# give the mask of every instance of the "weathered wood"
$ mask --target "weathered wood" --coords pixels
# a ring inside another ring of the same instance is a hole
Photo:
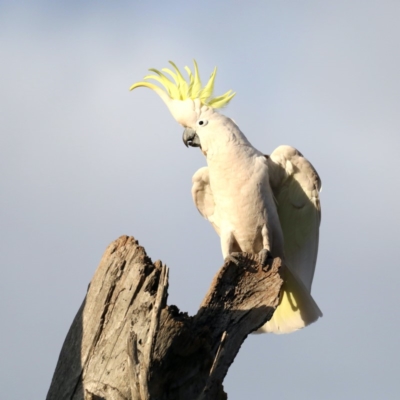
[[[274,259],[269,266],[262,268],[256,255],[239,254],[234,261],[226,262],[215,277],[197,314],[193,318],[179,311],[176,306],[167,306],[168,268],[159,261],[153,263],[143,249],[133,237],[122,236],[108,247],[92,280],[85,299],[74,320],[64,343],[46,400],[195,400],[221,400],[227,398],[222,386],[223,379],[247,335],[261,326],[270,319],[278,302],[283,270],[279,259]]]

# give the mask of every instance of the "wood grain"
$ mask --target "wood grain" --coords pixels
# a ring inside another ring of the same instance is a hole
[[[150,400],[227,399],[221,383],[247,335],[261,326],[271,318],[279,299],[283,269],[280,259],[275,259],[265,268],[260,265],[256,256],[243,253],[238,255],[235,261],[227,261],[215,276],[197,314],[192,318],[174,306],[167,306],[168,268],[159,261],[153,263],[144,250],[133,237],[122,236],[107,248],[88,289],[87,294],[70,328],[61,351],[46,400]]]

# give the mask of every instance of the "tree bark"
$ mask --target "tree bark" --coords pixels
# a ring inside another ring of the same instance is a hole
[[[46,400],[218,400],[227,399],[222,382],[241,345],[249,333],[253,332],[270,319],[279,301],[280,288],[283,282],[283,267],[280,259],[273,259],[267,267],[260,266],[257,256],[241,253],[225,263],[215,277],[196,315],[191,318],[174,306],[167,306],[168,268],[159,261],[152,263],[145,251],[133,237],[122,236],[108,247],[91,282],[85,299],[74,320],[63,345]]]

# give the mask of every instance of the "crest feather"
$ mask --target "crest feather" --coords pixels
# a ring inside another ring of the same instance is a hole
[[[176,65],[171,61],[169,61],[175,71],[164,67],[161,71],[153,68],[148,70],[155,73],[155,75],[148,75],[143,78],[145,80],[151,79],[160,83],[165,89],[169,97],[174,100],[199,99],[202,105],[206,105],[215,108],[225,107],[236,94],[231,90],[220,96],[212,97],[217,70],[216,66],[204,88],[202,86],[197,64],[194,59],[194,75],[188,66],[183,67],[187,73],[189,78],[189,83],[184,77]],[[142,81],[134,84],[129,88],[132,90],[138,87],[142,86],[150,88],[154,90],[154,87],[160,88],[151,83]]]

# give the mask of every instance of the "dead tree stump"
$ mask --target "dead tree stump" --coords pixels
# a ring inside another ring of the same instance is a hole
[[[260,265],[257,256],[242,253],[238,258],[238,263],[231,261],[225,263],[215,277],[196,315],[191,318],[174,306],[167,306],[168,268],[159,261],[153,263],[144,250],[133,237],[122,236],[108,247],[91,282],[85,299],[74,320],[63,345],[46,400],[218,400],[227,399],[222,382],[241,345],[249,333],[257,329],[270,319],[278,303],[282,279],[283,266],[278,258],[265,268]]]

